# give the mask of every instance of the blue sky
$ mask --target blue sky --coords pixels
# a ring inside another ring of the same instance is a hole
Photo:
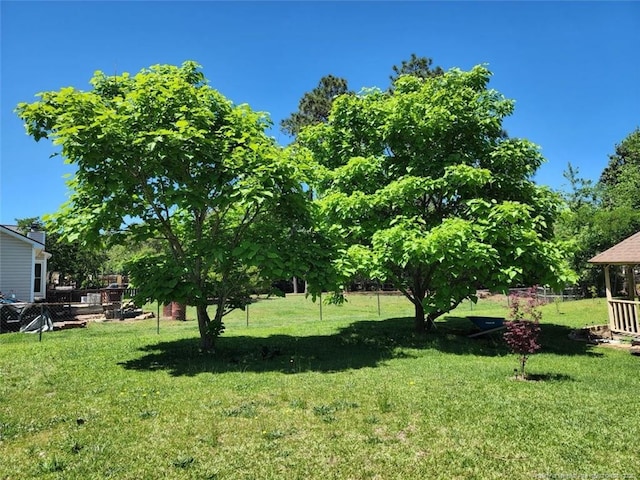
[[[66,200],[65,174],[73,170],[58,157],[48,158],[54,149],[50,142],[35,143],[26,133],[13,111],[19,101],[35,101],[35,93],[70,86],[89,90],[88,81],[96,69],[109,73],[135,72],[157,63],[179,64],[189,59],[200,63],[212,86],[236,103],[249,103],[254,109],[269,112],[275,125],[296,109],[301,95],[316,86],[321,76],[331,74],[347,78],[352,89],[375,86],[387,88],[391,67],[414,54],[433,58],[436,65],[466,69],[485,62],[494,74],[490,86],[516,101],[516,111],[504,124],[511,136],[524,137],[540,145],[547,162],[536,175],[536,182],[560,189],[567,185],[562,175],[569,162],[578,167],[582,176],[596,180],[619,142],[640,125],[640,2],[283,2],[124,2],[0,1],[1,26],[0,139],[0,223],[11,224],[16,219],[54,212]],[[275,127],[272,133],[282,145],[290,140]]]

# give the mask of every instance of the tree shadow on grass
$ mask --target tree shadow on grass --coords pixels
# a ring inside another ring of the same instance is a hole
[[[119,363],[125,368],[133,370],[166,370],[175,376],[191,376],[206,372],[214,373],[235,372],[261,372],[274,371],[293,374],[307,371],[332,372],[379,366],[392,359],[410,359],[422,355],[419,351],[432,350],[456,355],[501,356],[509,353],[500,332],[472,339],[466,336],[476,330],[465,317],[449,317],[436,323],[436,328],[424,336],[413,332],[413,322],[411,318],[395,318],[383,320],[357,321],[333,334],[308,336],[274,335],[267,337],[235,336],[223,336],[218,340],[216,354],[200,352],[198,338],[192,338],[147,345],[141,348],[142,356]],[[543,328],[543,351],[563,355],[596,355],[587,344],[568,340],[569,327],[545,324]]]
[[[593,351],[592,346],[586,343],[569,339],[569,335],[574,329],[564,325],[542,323],[539,342],[542,347],[539,352],[566,356],[581,355],[599,357],[604,355],[599,352]],[[503,339],[504,330],[491,333],[471,339],[467,338],[469,334],[481,331],[472,325],[467,317],[447,317],[444,321],[435,323],[446,332],[464,337],[468,340],[478,342],[475,353],[489,355],[493,352],[500,355],[510,353]]]

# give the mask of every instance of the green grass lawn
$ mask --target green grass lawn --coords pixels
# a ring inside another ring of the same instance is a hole
[[[227,328],[213,356],[198,351],[197,325],[189,309],[187,322],[161,321],[158,335],[155,320],[93,323],[84,329],[45,333],[40,343],[37,335],[5,334],[0,336],[0,479],[54,478],[69,479],[414,479],[636,478],[640,477],[640,359],[625,351],[573,342],[566,337],[571,328],[607,322],[604,300],[587,300],[543,307],[542,351],[530,358],[527,368],[539,381],[513,381],[517,358],[507,351],[499,335],[471,340],[465,336],[474,329],[467,315],[505,315],[505,306],[485,300],[472,308],[468,302],[438,322],[436,330],[423,337],[412,334],[412,306],[401,297],[381,296],[379,317],[376,296],[352,296],[344,307],[323,305],[321,322],[319,305],[301,296],[261,300],[251,305],[248,316],[240,310],[226,317]]]

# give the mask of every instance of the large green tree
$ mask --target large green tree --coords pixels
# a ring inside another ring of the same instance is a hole
[[[61,232],[70,240],[93,242],[106,238],[116,243],[122,239],[131,242],[160,238],[166,246],[155,253],[145,252],[126,266],[141,298],[182,302],[196,307],[202,347],[210,351],[223,328],[223,315],[247,302],[247,279],[258,272],[263,278],[287,278],[295,274],[304,276],[314,287],[323,276],[324,257],[329,252],[321,234],[315,230],[305,185],[306,158],[294,149],[281,150],[265,132],[269,122],[264,114],[252,111],[247,105],[235,105],[209,85],[198,64],[186,61],[182,66],[156,65],[135,75],[108,76],[98,71],[91,80],[92,90],[85,91],[69,88],[39,94],[40,101],[20,104],[16,112],[25,121],[27,132],[37,140],[48,137],[61,147],[62,158],[78,168],[70,182],[71,198],[54,217]],[[206,308],[213,302],[215,312],[212,319]]]
[[[551,240],[558,198],[548,190],[535,185],[531,178],[543,160],[537,147],[527,140],[505,138],[501,131],[503,118],[512,113],[514,103],[488,87],[490,71],[480,65],[467,72],[454,69],[444,74],[423,79],[410,76],[399,77],[392,92],[370,90],[358,95],[341,96],[335,101],[329,122],[305,128],[298,140],[313,152],[316,159],[326,169],[316,187],[327,228],[342,240],[340,266],[346,276],[359,274],[391,282],[415,305],[415,326],[418,331],[428,330],[435,318],[449,311],[466,298],[473,298],[477,287],[500,288],[523,282],[537,282],[557,286],[571,277],[561,251]]]

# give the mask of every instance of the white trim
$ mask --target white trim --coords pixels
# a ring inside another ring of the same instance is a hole
[[[46,268],[46,260],[36,260],[33,267],[34,272],[33,275],[34,279],[32,289],[33,287],[33,294],[34,300],[37,298],[44,298],[46,295],[46,280],[45,276]],[[35,283],[37,278],[35,275],[35,270],[38,265],[40,265],[41,270],[40,274],[39,289],[37,292],[35,289]]]
[[[33,303],[35,296],[34,288],[35,276],[36,251],[36,249],[32,249],[31,269],[30,278],[30,297],[29,301]]]

